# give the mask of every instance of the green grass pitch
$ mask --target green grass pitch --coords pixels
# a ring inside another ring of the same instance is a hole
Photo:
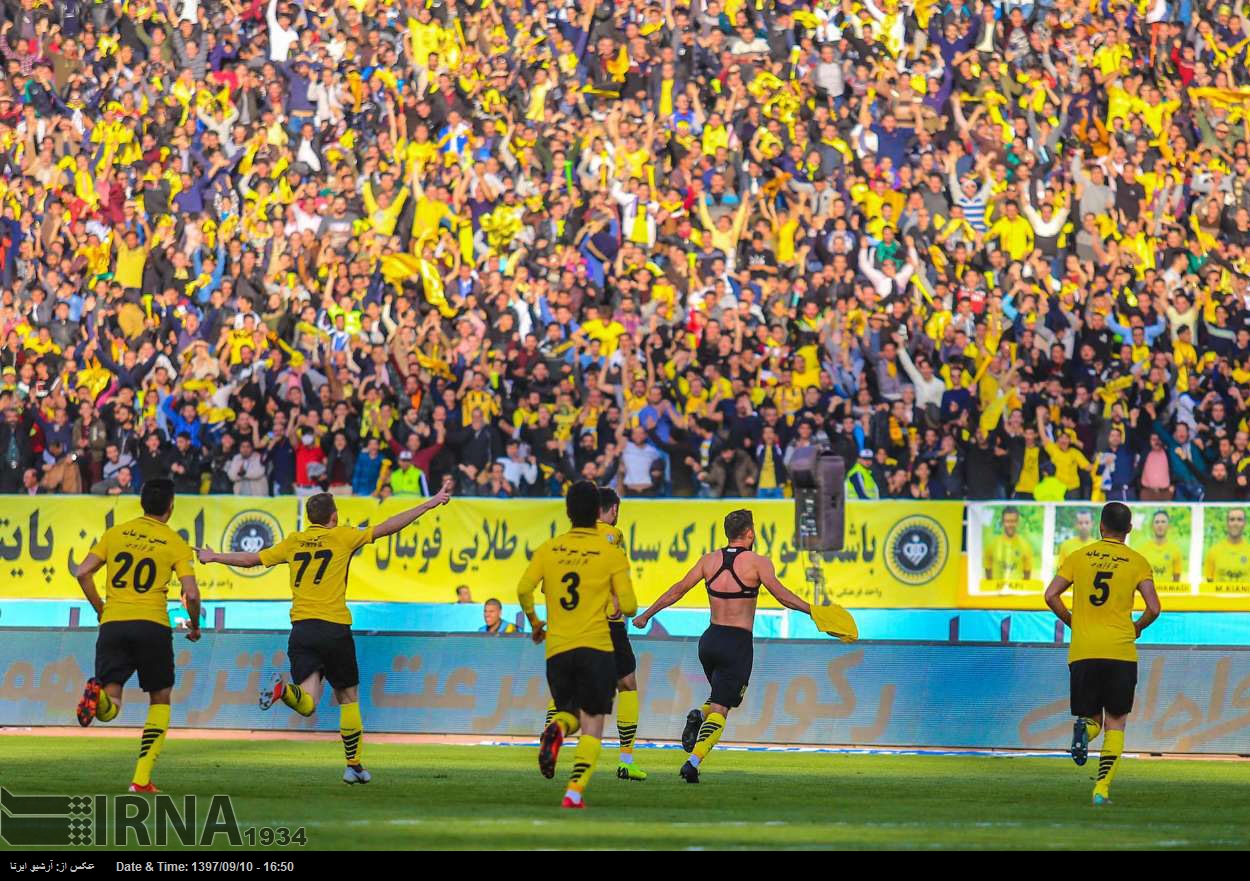
[[[340,783],[341,758],[338,741],[308,742],[179,739],[174,731],[156,768],[155,781],[168,794],[230,794],[241,826],[305,826],[308,849],[705,848],[1029,848],[1152,849],[1250,847],[1250,763],[1123,759],[1113,790],[1114,805],[1096,810],[1088,804],[1096,758],[1079,770],[1067,759],[774,753],[718,750],[708,759],[700,786],[684,784],[676,775],[684,754],[674,749],[639,749],[636,761],[652,775],[645,783],[620,781],[614,776],[616,753],[607,746],[587,794],[588,811],[577,813],[558,808],[572,752],[566,748],[555,780],[539,776],[533,747],[366,744],[365,760],[375,777],[370,785],[349,787]],[[16,793],[116,793],[128,782],[137,745],[130,739],[83,737],[5,736],[0,783]]]

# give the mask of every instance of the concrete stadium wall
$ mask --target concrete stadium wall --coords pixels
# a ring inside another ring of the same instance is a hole
[[[1064,749],[1070,732],[1065,648],[1045,646],[863,642],[851,645],[824,640],[757,640],[753,678],[742,708],[730,716],[726,741],[839,745]],[[356,634],[365,729],[384,732],[537,735],[548,698],[542,650],[523,637]],[[1250,754],[1250,649],[1189,647],[1142,649],[1137,699],[1127,746],[1136,751]],[[172,723],[177,727],[336,731],[339,719],[327,692],[314,718],[306,720],[279,707],[262,714],[255,696],[274,670],[286,672],[285,632],[208,633],[194,646],[176,636],[177,680]],[[0,726],[72,725],[74,708],[94,658],[94,631],[6,631],[0,641]],[[706,682],[697,658],[697,639],[635,639],[641,695],[640,739],[677,739],[687,710],[706,699]],[[141,725],[146,703],[137,691],[128,692],[119,725]]]

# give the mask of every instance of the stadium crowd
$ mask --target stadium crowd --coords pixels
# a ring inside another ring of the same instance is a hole
[[[551,495],[576,476],[616,485],[624,495],[783,497],[794,450],[826,443],[846,457],[856,497],[1241,499],[1250,495],[1247,411],[1250,404],[1250,34],[1243,1],[990,3],[979,0],[617,0],[115,0],[4,0],[0,39],[0,204],[0,491],[128,493],[156,474],[172,474],[181,492],[415,494],[451,476],[463,495]]]

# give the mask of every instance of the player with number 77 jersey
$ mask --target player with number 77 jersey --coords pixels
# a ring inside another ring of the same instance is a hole
[[[363,727],[359,704],[359,674],[351,626],[352,617],[346,602],[347,579],[352,556],[360,547],[402,530],[430,510],[450,501],[449,489],[446,484],[440,492],[422,504],[395,515],[374,526],[360,528],[340,526],[334,496],[326,492],[313,495],[305,502],[305,515],[310,527],[289,535],[277,545],[254,552],[215,552],[204,547],[197,551],[200,563],[219,563],[235,567],[288,565],[293,598],[291,610],[292,629],[288,644],[291,681],[285,683],[279,673],[259,696],[261,710],[280,701],[302,716],[312,716],[320,697],[324,679],[330,683],[340,708],[340,732],[347,764],[342,779],[347,784],[370,783],[371,775],[363,766]]]

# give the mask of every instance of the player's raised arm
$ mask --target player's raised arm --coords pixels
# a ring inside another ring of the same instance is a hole
[[[103,601],[95,587],[94,574],[105,564],[105,560],[94,553],[90,553],[76,569],[74,574],[84,595],[99,616],[103,610]]]
[[[640,629],[644,628],[653,616],[679,600],[703,579],[704,563],[710,555],[704,555],[683,578],[673,585],[652,604],[644,613],[633,620],[634,626]]]
[[[787,608],[811,615],[811,605],[783,586],[776,575],[774,566],[771,561],[763,557],[759,557],[759,576],[762,584],[775,599]]]
[[[1137,636],[1140,637],[1141,633],[1157,619],[1161,613],[1161,605],[1152,578],[1147,578],[1139,582],[1136,589],[1142,596],[1146,605],[1146,610],[1134,623]]]
[[[1052,580],[1046,590],[1044,596],[1046,604],[1059,619],[1066,625],[1070,627],[1072,622],[1072,616],[1061,596],[1072,585],[1072,581],[1062,575],[1056,575]],[[1151,583],[1151,589],[1153,594],[1153,587]]]
[[[397,533],[418,519],[430,510],[445,504],[450,500],[451,495],[446,482],[442,489],[435,495],[422,504],[384,520],[373,529],[373,541]]]

